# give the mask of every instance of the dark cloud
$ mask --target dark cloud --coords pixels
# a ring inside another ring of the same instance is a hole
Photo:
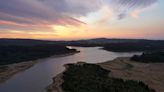
[[[48,9],[45,8],[38,3],[34,1],[28,0],[29,1],[19,0],[3,0],[2,2],[1,0],[0,7],[0,12],[3,13],[14,16],[20,17],[24,17],[26,18],[31,17],[35,17],[39,18],[46,19],[49,17],[50,17],[48,10]]]
[[[119,20],[125,17],[126,15],[126,13],[122,13],[118,15],[118,18]]]
[[[39,0],[39,1],[47,6],[51,7],[50,8],[54,9],[58,12],[63,13],[61,14],[66,14],[78,16],[79,14],[79,16],[84,15],[90,12],[96,11],[97,10],[101,7],[99,1],[100,0],[81,0],[83,1],[79,0]]]

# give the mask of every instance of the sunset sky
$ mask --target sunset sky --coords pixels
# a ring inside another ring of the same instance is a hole
[[[131,38],[154,39],[164,39],[164,0],[0,0],[0,38],[23,38],[38,39],[61,40],[72,40],[81,39],[98,38],[102,37],[111,38]]]

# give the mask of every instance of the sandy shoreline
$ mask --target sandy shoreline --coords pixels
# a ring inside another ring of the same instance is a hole
[[[14,75],[18,73],[26,70],[30,68],[34,65],[39,62],[44,61],[43,59],[45,59],[47,58],[42,58],[42,59],[38,59],[33,61],[24,62],[12,64],[6,65],[4,66],[7,68],[3,69],[0,68],[0,83],[2,83],[9,79]],[[46,57],[48,58],[52,58],[53,56],[53,58],[57,57],[55,58],[60,57],[62,57],[72,55],[78,53],[78,50],[77,52],[73,52],[59,55],[55,55],[50,57]]]
[[[36,62],[30,61],[26,62],[23,62],[15,64],[6,65],[5,67],[7,68],[3,69],[0,69],[0,83],[2,83],[11,78],[11,77],[19,72],[21,72],[33,66]]]
[[[127,80],[134,80],[141,81],[148,85],[151,89],[152,88],[156,90],[156,92],[163,92],[164,88],[163,86],[164,84],[164,71],[163,73],[164,67],[164,63],[140,63],[128,60],[130,59],[128,58],[116,58],[116,59],[106,62],[97,64],[99,65],[105,69],[109,70],[112,72],[108,75],[111,77],[117,78],[121,78]]]
[[[127,80],[134,80],[141,81],[148,85],[151,89],[152,88],[156,90],[156,92],[163,92],[164,89],[163,84],[164,86],[164,71],[163,73],[164,67],[164,63],[141,63],[130,61],[129,58],[121,57],[115,59],[114,60],[101,63],[96,64],[99,65],[103,68],[111,71],[111,73],[109,75],[110,77],[119,78]],[[61,84],[65,81],[62,78],[62,73],[53,78],[53,83],[47,87],[47,91],[50,92],[64,92],[61,87]],[[66,67],[66,69],[65,72],[67,69]]]

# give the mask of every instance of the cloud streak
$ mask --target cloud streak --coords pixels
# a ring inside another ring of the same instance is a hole
[[[123,18],[127,15],[134,11],[137,11],[142,10],[146,8],[151,6],[153,4],[157,2],[157,0],[109,0],[105,1],[105,0],[103,1],[108,3],[110,8],[112,8],[115,13],[117,14],[118,18],[118,19],[122,19]]]
[[[56,7],[52,7],[53,5],[49,4],[53,1],[51,0],[48,1],[52,1],[48,4],[46,4],[42,1],[34,0],[25,0],[27,1],[21,0],[1,0],[0,7],[0,21],[5,21],[9,23],[13,26],[12,24],[17,24],[18,27],[19,24],[23,25],[45,25],[43,24],[48,25],[49,23],[49,25],[53,24],[64,25],[70,24],[71,25],[77,25],[81,23],[83,23],[82,22],[78,20],[73,18],[67,14],[61,13],[65,11],[61,10],[59,10],[63,7],[59,8],[55,8],[58,6],[56,4]],[[64,0],[53,0],[54,2],[53,3],[55,3],[59,1],[60,3],[65,4],[62,1]],[[10,27],[10,25],[7,26]]]
[[[34,29],[31,27],[43,27],[43,25],[47,25],[45,27],[46,29],[48,25],[75,25],[86,24],[74,18],[76,17],[85,16],[90,13],[98,11],[103,7],[106,6],[110,8],[118,18],[118,19],[122,19],[127,15],[137,10],[138,11],[142,9],[146,8],[157,2],[157,0],[81,0],[32,0],[0,0],[0,30],[1,28],[5,28],[12,29],[14,25],[15,30],[16,28],[20,29],[22,29],[18,27],[25,27],[25,29]],[[107,18],[106,14],[105,16],[105,20]],[[135,13],[134,16],[138,13]]]

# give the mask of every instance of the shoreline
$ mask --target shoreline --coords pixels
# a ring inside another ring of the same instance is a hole
[[[1,68],[3,69],[0,68],[0,84],[5,82],[9,79],[16,74],[20,72],[22,72],[30,68],[36,64],[37,63],[43,61],[43,59],[50,58],[54,58],[63,57],[76,54],[77,53],[79,53],[79,51],[74,51],[76,52],[71,52],[59,55],[53,55],[49,57],[39,59],[30,61],[27,61],[19,63],[12,64],[6,65],[1,66],[1,67],[5,67],[5,69]]]
[[[7,67],[4,69],[0,69],[0,84],[5,82],[13,76],[18,73],[26,70],[27,69],[28,69],[37,63],[33,61],[27,61],[29,62],[24,62],[12,64],[3,66],[3,67]]]
[[[151,63],[141,63],[129,60],[129,57],[119,57],[113,60],[100,63],[95,63],[103,68],[107,70],[110,70],[111,72],[108,77],[119,78],[126,80],[132,80],[141,81],[148,85],[151,88],[155,89],[156,92],[163,92],[164,88],[163,89],[164,81],[164,72],[163,74],[164,67],[164,63],[155,63],[157,64]],[[46,89],[47,89],[47,92],[64,92],[61,87],[61,84],[65,81],[62,79],[63,73],[63,72],[53,78],[53,83],[49,85]],[[65,71],[67,70],[67,66],[65,66]],[[78,62],[77,64],[79,64]]]
[[[163,73],[164,67],[164,63],[144,63],[132,61],[131,62],[129,57],[119,57],[115,59],[114,60],[101,63],[98,63],[98,65],[99,65],[103,68],[111,71],[111,73],[109,75],[110,77],[119,78],[126,80],[132,80],[141,81],[148,85],[151,88],[155,89],[156,92],[163,92],[164,88],[163,89],[164,81],[164,71]]]
[[[47,92],[65,92],[62,88],[61,86],[64,81],[62,77],[64,76],[63,73],[63,72],[68,71],[66,70],[70,67],[68,66],[70,65],[66,64],[64,65],[65,69],[62,73],[57,74],[56,76],[52,78],[52,84],[48,85],[46,88]],[[76,63],[68,63],[71,64],[76,64],[81,65],[85,63],[86,62],[78,62]]]

